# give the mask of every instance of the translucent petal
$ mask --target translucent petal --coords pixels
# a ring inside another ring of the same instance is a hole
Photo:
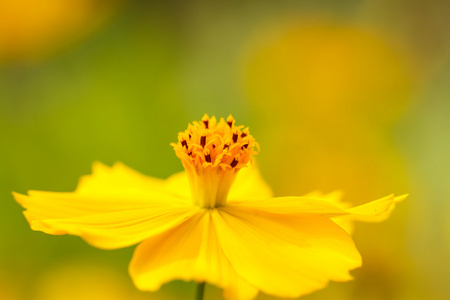
[[[354,220],[373,221],[385,219],[391,212],[396,202],[403,200],[407,195],[396,197],[392,195],[358,206],[351,208],[342,207],[334,201],[330,201],[325,198],[295,197],[278,197],[270,199],[259,200],[250,202],[246,201],[234,201],[231,206],[235,206],[251,208],[255,208],[273,213],[282,214],[293,214],[300,213],[317,214],[332,218],[346,215],[351,216]]]
[[[157,291],[163,283],[178,279],[187,281],[192,280],[199,282],[208,282],[224,289],[224,294],[229,300],[250,299],[256,296],[257,290],[236,273],[223,253],[218,241],[215,225],[211,220],[211,210],[203,209],[181,224],[169,231],[143,241],[136,249],[129,268],[130,274],[138,288],[142,290]]]
[[[254,209],[250,212],[248,208],[238,207],[223,207],[212,212],[213,220],[217,230],[219,241],[225,254],[239,275],[265,293],[281,297],[298,297],[324,287],[329,280],[340,281],[352,280],[348,271],[361,266],[361,258],[352,241],[345,231],[328,219],[320,215],[306,214],[287,214],[269,213],[264,210]]]
[[[163,180],[146,176],[130,168],[119,162],[115,163],[112,167],[107,166],[99,162],[95,162],[92,167],[92,174],[81,177],[77,187],[76,192],[80,194],[92,194],[108,192],[109,193],[113,190],[117,190],[121,191],[125,190],[150,191],[155,190],[160,192],[163,190],[162,186]]]
[[[331,202],[335,204],[341,208],[344,209],[351,207],[350,203],[342,201],[342,191],[336,191],[329,193],[325,194],[320,191],[314,191],[309,193],[305,197],[321,198]],[[335,223],[345,230],[348,234],[352,235],[354,231],[354,221],[350,215],[342,215],[344,216],[339,216],[331,218]]]
[[[165,181],[165,187],[170,194],[180,197],[190,197],[191,196],[190,187],[188,180],[187,173],[184,171],[173,174]]]
[[[347,210],[351,215],[352,219],[356,221],[371,222],[380,222],[385,220],[388,218],[395,207],[395,204],[404,200],[408,195],[407,194],[395,197],[393,195],[382,198],[362,205],[347,209]],[[387,209],[383,208],[387,206]]]
[[[351,203],[342,201],[342,194],[339,190],[331,193],[325,194],[318,191],[311,192],[304,197],[311,197],[323,199],[328,201],[347,211],[350,214],[334,217],[331,219],[350,234],[353,234],[355,221],[372,222],[380,222],[388,218],[395,207],[395,204],[405,199],[407,195],[398,196],[398,197],[389,196],[358,206],[351,208]]]
[[[324,199],[303,197],[276,197],[274,198],[250,201],[242,200],[236,200],[230,203],[230,207],[233,206],[244,208],[263,210],[271,213],[284,214],[314,214],[323,215],[329,217],[344,215],[349,213],[335,204]]]
[[[165,180],[144,175],[130,168],[119,162],[115,163],[112,167],[107,166],[99,162],[93,163],[93,173],[90,175],[86,175],[81,178],[75,192],[78,194],[89,195],[115,195],[119,194],[128,195],[131,197],[137,196],[137,198],[141,198],[146,195],[156,199],[157,197],[164,198],[168,196],[173,200],[179,202],[191,203],[189,185],[184,185],[173,187],[169,184],[173,181],[171,176]],[[177,177],[176,173],[173,177]]]

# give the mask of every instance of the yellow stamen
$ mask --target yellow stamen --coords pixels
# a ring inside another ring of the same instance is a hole
[[[235,178],[237,173],[241,168],[246,167],[251,160],[252,155],[257,154],[256,148],[259,149],[258,145],[250,134],[248,129],[241,125],[236,127],[234,118],[230,115],[225,122],[222,117],[218,123],[214,116],[210,118],[205,114],[200,122],[194,122],[188,125],[188,129],[178,134],[178,143],[172,143],[176,154],[181,160],[184,167],[187,173],[191,188],[192,198],[195,204],[201,207],[211,208],[225,205],[226,203],[228,192]]]

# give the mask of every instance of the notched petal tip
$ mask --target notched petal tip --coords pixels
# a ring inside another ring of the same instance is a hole
[[[69,234],[76,235],[80,235],[79,233],[75,232],[71,232],[67,230],[60,229],[53,227],[45,222],[45,220],[41,220],[26,211],[25,210],[24,214],[30,225],[30,228],[34,231],[39,231],[43,232],[47,234],[56,235],[64,235]]]
[[[99,170],[108,170],[110,167],[107,165],[101,162],[96,160],[96,161],[93,162],[91,167],[92,173],[94,173]]]
[[[25,204],[28,196],[26,195],[21,194],[13,191],[12,194],[16,202],[20,204],[23,208]]]

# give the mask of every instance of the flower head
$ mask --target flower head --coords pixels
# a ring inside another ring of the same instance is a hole
[[[109,167],[95,162],[92,175],[82,177],[75,191],[71,193],[29,191],[28,195],[14,194],[15,199],[26,209],[24,213],[32,229],[56,235],[65,234],[78,235],[97,248],[114,249],[138,244],[129,267],[130,274],[137,287],[142,290],[155,291],[164,283],[177,279],[214,284],[223,289],[226,299],[253,299],[259,291],[282,297],[298,297],[324,287],[329,280],[347,281],[352,279],[348,271],[361,266],[361,258],[350,236],[334,220],[346,218],[346,224],[354,220],[379,221],[387,217],[396,203],[405,197],[390,196],[356,207],[348,208],[320,194],[315,193],[304,197],[275,197],[251,161],[258,147],[247,127],[236,126],[233,117],[217,120],[205,115],[202,120],[189,125],[187,130],[179,134],[177,143],[172,145],[186,170],[163,180],[145,176],[119,163]]]
[[[222,206],[226,204],[228,193],[233,183],[238,172],[241,168],[246,167],[251,160],[252,155],[257,153],[255,149],[258,145],[250,134],[248,128],[243,129],[243,126],[235,126],[235,121],[230,114],[226,122],[222,117],[218,123],[215,117],[210,118],[205,114],[200,122],[194,122],[188,125],[188,129],[178,135],[178,143],[172,144],[176,154],[180,159],[186,171],[190,185],[193,203],[201,207],[210,208]]]

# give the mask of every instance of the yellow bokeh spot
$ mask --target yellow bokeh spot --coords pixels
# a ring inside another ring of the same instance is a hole
[[[261,38],[254,41],[248,49],[245,71],[249,99],[268,125],[264,137],[265,153],[269,158],[265,163],[279,159],[279,149],[283,149],[283,159],[269,165],[272,174],[285,174],[282,181],[278,177],[270,178],[275,183],[276,191],[286,194],[307,192],[310,188],[328,191],[339,189],[345,190],[350,201],[357,203],[367,195],[375,197],[399,187],[405,183],[405,175],[401,162],[388,136],[391,126],[401,117],[410,101],[414,80],[409,55],[385,37],[360,27],[320,20],[290,24],[261,34]],[[399,191],[407,190],[403,186]]]
[[[388,42],[373,33],[348,26],[322,22],[310,22],[312,23],[290,25],[275,33],[264,35],[263,39],[254,43],[249,52],[249,62],[247,67],[248,88],[252,99],[258,106],[263,105],[268,112],[283,113],[287,116],[299,114],[303,116],[317,115],[323,118],[325,122],[331,117],[336,120],[336,116],[347,117],[355,113],[363,113],[365,117],[370,116],[384,122],[393,119],[402,112],[410,94],[411,78],[404,54],[391,47]],[[352,117],[358,118],[357,114]]]
[[[2,0],[0,3],[0,61],[30,60],[34,60],[46,55],[70,43],[91,32],[104,22],[117,5],[117,1],[102,2],[97,0],[67,0],[63,1],[53,0],[41,0],[37,1],[19,0]]]

